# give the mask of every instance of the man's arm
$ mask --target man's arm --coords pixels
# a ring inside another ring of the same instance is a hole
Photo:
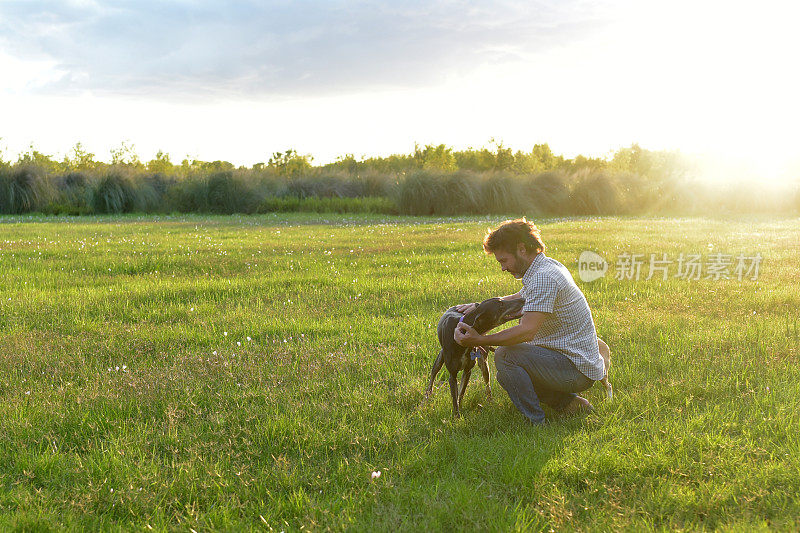
[[[508,300],[520,298],[522,297],[522,290],[521,290],[516,293],[510,295],[504,296],[499,299],[503,300]]]
[[[546,316],[546,313],[538,312],[524,312],[520,320],[519,324],[497,333],[486,335],[480,335],[470,326],[461,322],[454,331],[454,339],[459,345],[467,347],[482,346],[507,346],[529,341],[533,339]]]

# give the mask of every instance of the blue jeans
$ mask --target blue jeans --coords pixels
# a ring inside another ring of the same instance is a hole
[[[506,390],[517,409],[534,424],[543,424],[546,416],[540,405],[540,401],[545,403],[557,411],[567,406],[580,392],[590,388],[594,382],[579,371],[571,360],[561,353],[533,344],[524,343],[515,345],[496,347],[495,360],[498,382]]]

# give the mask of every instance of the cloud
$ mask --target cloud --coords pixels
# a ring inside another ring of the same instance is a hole
[[[406,2],[326,1],[246,1],[223,3],[208,1],[98,1],[20,0],[0,3],[0,45],[5,53],[21,60],[52,62],[56,77],[33,88],[47,94],[71,94],[75,93],[153,95],[169,98],[216,97],[222,98],[336,94],[361,89],[419,87],[434,84],[452,75],[483,65],[526,61],[537,54],[587,36],[603,22],[602,7],[595,3],[590,7],[580,0],[524,2],[460,2],[441,0]]]

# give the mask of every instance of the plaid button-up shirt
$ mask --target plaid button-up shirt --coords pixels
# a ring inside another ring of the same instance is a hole
[[[547,313],[531,343],[562,353],[572,361],[581,373],[593,380],[601,380],[605,374],[603,360],[599,353],[596,331],[591,312],[585,297],[574,281],[566,266],[540,252],[526,271],[522,279],[523,286],[522,295],[526,301],[523,307],[523,312],[538,312]]]

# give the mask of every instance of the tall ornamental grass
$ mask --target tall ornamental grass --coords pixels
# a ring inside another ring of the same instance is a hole
[[[92,193],[92,206],[95,213],[128,213],[133,211],[136,203],[136,191],[132,181],[129,177],[119,172],[113,171],[103,176],[102,176],[95,186]]]
[[[302,174],[280,174],[270,167],[234,168],[220,164],[198,169],[190,168],[181,174],[138,170],[126,165],[107,166],[99,169],[50,174],[42,165],[21,164],[0,166],[0,213],[14,214],[35,212],[76,215],[130,213],[186,213],[247,214],[272,211],[351,212],[373,212],[428,216],[519,214],[534,216],[680,215],[765,213],[797,213],[800,209],[800,189],[772,190],[761,185],[736,183],[711,185],[677,177],[654,177],[627,171],[585,167],[520,174],[505,170],[462,170],[420,169],[408,172],[365,170],[353,173],[339,168],[317,168]]]
[[[10,167],[0,167],[0,213],[16,214],[37,211],[47,204],[53,192],[46,182],[43,171],[35,166],[26,165],[14,168]]]

